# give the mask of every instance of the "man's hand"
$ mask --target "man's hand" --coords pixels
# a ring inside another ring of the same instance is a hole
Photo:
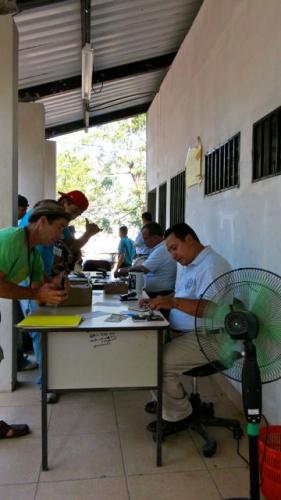
[[[147,306],[151,309],[154,310],[165,309],[169,310],[175,308],[175,304],[174,297],[168,296],[160,296],[160,295],[155,298],[151,299],[143,299],[139,302],[141,306]]]
[[[93,236],[102,230],[98,225],[94,223],[90,223],[88,219],[86,218],[85,217],[86,225],[85,227],[87,235],[92,236]]]
[[[62,272],[61,272],[53,278],[51,282],[55,287],[55,288],[60,290],[64,290],[68,293],[69,293],[70,287],[70,282],[68,278],[66,273]]]
[[[37,293],[36,296],[36,300],[40,303],[45,303],[55,305],[59,304],[68,298],[68,293],[66,289],[62,290],[58,289],[56,284],[51,282],[52,283],[46,283],[39,288]]]

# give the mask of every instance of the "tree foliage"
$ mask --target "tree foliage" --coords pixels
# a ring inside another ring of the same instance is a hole
[[[67,142],[67,148],[65,142],[59,143],[57,179],[57,189],[61,192],[79,189],[85,193],[91,202],[87,215],[103,227],[104,231],[111,232],[112,226],[124,224],[131,226],[139,226],[142,212],[145,206],[145,191],[146,179],[145,175],[146,129],[146,119],[144,114],[129,119],[104,125],[91,129],[88,134],[77,133],[72,135],[73,143]]]

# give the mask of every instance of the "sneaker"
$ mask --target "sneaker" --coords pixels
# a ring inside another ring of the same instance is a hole
[[[194,415],[192,412],[189,416],[181,420],[173,422],[162,419],[162,435],[165,436],[179,432],[188,428],[190,424],[194,419]],[[151,432],[155,433],[156,431],[157,425],[157,421],[152,421],[154,422],[149,423],[147,427],[147,429]]]
[[[58,402],[59,398],[58,394],[54,392],[49,392],[51,393],[47,393],[47,403],[50,404],[54,404]]]
[[[145,408],[145,412],[152,414],[156,414],[157,410],[157,401],[151,401],[147,403],[146,402]]]

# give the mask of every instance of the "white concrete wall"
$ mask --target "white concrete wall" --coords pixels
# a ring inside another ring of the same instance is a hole
[[[253,123],[281,105],[281,32],[280,28],[281,0],[205,0],[201,9],[176,58],[148,112],[147,181],[149,191],[183,170],[187,149],[197,144],[196,136],[200,136],[205,152],[218,146],[239,131],[241,135],[240,156],[240,187],[209,197],[204,197],[203,184],[188,189],[186,199],[186,221],[198,232],[203,243],[209,243],[229,260],[233,266],[258,266],[281,274],[281,235],[280,231],[281,185],[281,175],[252,184],[252,133]],[[281,382],[264,386],[264,412],[272,422],[281,422]]]
[[[45,140],[45,154],[44,177],[44,198],[56,199],[57,196],[56,191],[56,141]]]
[[[39,103],[19,103],[18,114],[18,179],[19,193],[27,197],[31,207],[36,202],[45,197],[44,193],[45,177],[44,173],[45,163],[45,155],[46,149],[45,142],[45,110],[43,105]]]
[[[12,17],[8,16],[0,16],[0,48],[5,47],[5,50],[0,49],[0,164],[0,199],[1,203],[0,218],[0,228],[14,225],[17,220],[17,181],[18,183],[17,170],[18,151],[17,144],[17,61],[17,31]],[[12,301],[2,299],[0,302],[0,311],[2,316],[2,320],[0,326],[0,342],[4,352],[5,358],[0,365],[0,391],[5,390],[10,392],[15,382],[15,352],[12,348],[12,339],[15,334],[13,327],[13,306]]]

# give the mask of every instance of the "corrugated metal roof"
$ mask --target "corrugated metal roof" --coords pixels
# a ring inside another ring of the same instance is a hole
[[[98,71],[176,52],[199,10],[203,0],[91,0],[91,39],[94,49],[94,70]],[[15,18],[19,33],[19,88],[23,89],[61,80],[81,74],[81,21],[79,0],[65,0],[60,2],[29,9],[18,14]],[[143,92],[147,92],[146,102],[151,102],[167,70],[163,68],[163,71],[154,71],[149,75],[137,75],[130,78],[105,83],[100,94],[93,94],[93,101],[106,109],[107,101],[116,98],[116,107],[129,107],[125,100],[121,105],[119,97],[139,93],[141,85]],[[82,111],[81,92],[76,90],[42,99],[46,107],[46,126],[51,127],[59,123],[68,123],[77,118],[82,119],[83,115]],[[136,101],[130,99],[130,105]],[[137,102],[142,101],[139,95]]]
[[[155,95],[155,91],[159,86],[164,76],[165,70],[160,70],[152,73],[125,78],[94,86],[94,90],[91,97],[90,107],[91,115],[93,118],[102,114],[108,110],[118,110],[124,107],[124,102],[127,105],[135,106],[152,100]],[[81,99],[81,90],[79,89],[60,95],[51,96],[45,99],[38,101],[44,104],[46,111],[46,127],[56,126],[65,123],[81,120],[83,111]]]

